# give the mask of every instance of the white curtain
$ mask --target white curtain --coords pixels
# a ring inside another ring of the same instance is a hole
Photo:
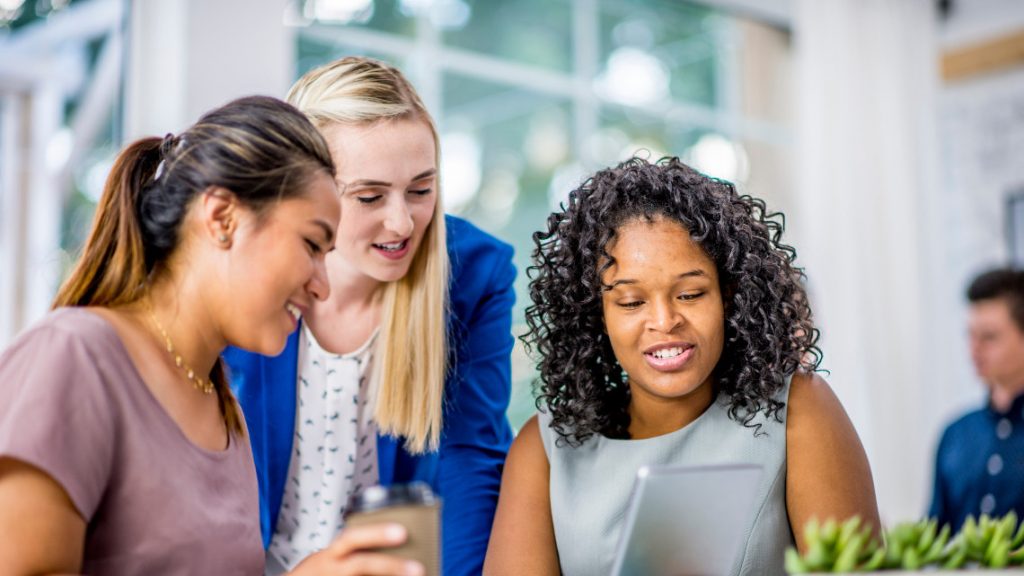
[[[836,391],[857,428],[871,461],[883,522],[890,523],[922,517],[930,497],[935,438],[948,415],[949,369],[954,331],[964,327],[941,317],[957,305],[960,287],[942,271],[943,245],[935,204],[938,194],[935,106],[938,83],[937,23],[932,0],[799,0],[794,3],[794,36],[797,59],[798,141],[796,162],[799,209],[795,216],[793,241],[807,270],[812,301],[823,340],[825,377]]]

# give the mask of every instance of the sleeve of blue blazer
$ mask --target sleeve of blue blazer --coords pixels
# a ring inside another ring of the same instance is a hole
[[[443,571],[446,576],[481,573],[496,506],[504,461],[513,436],[506,417],[511,391],[512,312],[516,271],[512,263],[512,248],[459,219],[448,218],[448,231],[452,273],[450,292],[451,312],[449,332],[454,363],[446,388],[445,420],[438,459],[437,484],[443,499]]]

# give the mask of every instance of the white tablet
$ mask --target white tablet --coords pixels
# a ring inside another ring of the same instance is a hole
[[[753,514],[755,493],[762,470],[758,465],[738,464],[694,467],[643,467],[638,471],[616,555],[612,576],[727,575],[736,560],[745,533]]]

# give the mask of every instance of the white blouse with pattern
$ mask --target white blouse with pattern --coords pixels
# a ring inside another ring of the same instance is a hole
[[[307,327],[303,324],[299,345],[296,425],[286,487],[274,533],[268,550],[267,573],[292,569],[308,555],[326,547],[342,529],[349,499],[364,488],[378,483],[376,444],[376,428],[369,410],[369,377],[376,332],[357,350],[348,354],[334,354],[323,349]]]

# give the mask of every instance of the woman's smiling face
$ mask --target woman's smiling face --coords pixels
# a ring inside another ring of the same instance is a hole
[[[325,256],[332,248],[340,216],[338,191],[329,174],[322,172],[312,176],[304,194],[276,202],[260,215],[246,208],[238,211],[238,227],[232,237],[223,285],[228,287],[223,298],[214,308],[225,315],[221,322],[229,344],[267,355],[278,355],[284,347],[288,337],[296,329],[299,317],[309,311],[315,301],[327,299],[330,289],[325,268]]]
[[[602,281],[612,288],[604,292],[602,302],[605,327],[618,363],[628,375],[634,401],[643,397],[662,400],[685,399],[703,387],[711,387],[712,373],[722,354],[724,339],[724,308],[715,264],[681,224],[659,215],[650,221],[640,218],[630,220],[620,226],[607,250],[616,262],[603,274]]]
[[[322,132],[330,147],[337,169],[337,180],[342,202],[342,215],[336,247],[336,255],[344,259],[352,269],[378,282],[391,282],[403,278],[407,273],[434,215],[437,201],[437,160],[433,133],[426,123],[414,118],[394,121],[381,121],[368,124],[333,124],[325,127]]]

